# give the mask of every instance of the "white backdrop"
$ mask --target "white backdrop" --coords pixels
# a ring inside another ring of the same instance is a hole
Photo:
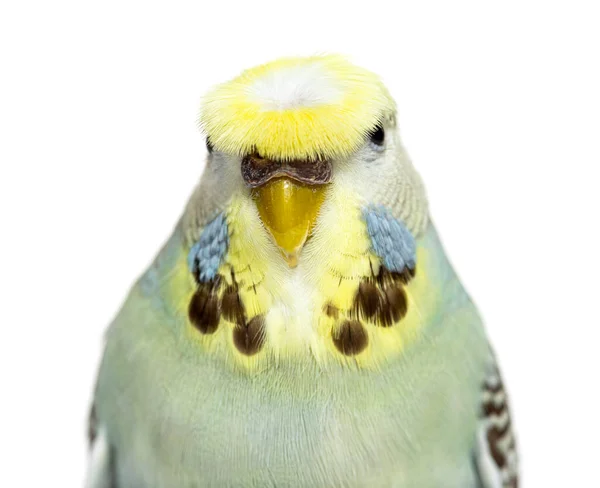
[[[599,14],[593,1],[455,1],[299,2],[155,2],[127,0],[95,2],[59,1],[3,2],[0,8],[0,214],[1,352],[1,486],[81,486],[86,456],[85,421],[105,329],[135,278],[143,271],[170,232],[202,170],[205,147],[195,123],[199,99],[209,86],[233,76],[242,69],[283,55],[340,52],[382,75],[397,101],[404,142],[427,185],[432,213],[453,264],[484,314],[512,399],[525,487],[595,486],[600,431],[593,384],[597,384],[599,319],[597,314],[600,241],[598,235],[600,140]]]

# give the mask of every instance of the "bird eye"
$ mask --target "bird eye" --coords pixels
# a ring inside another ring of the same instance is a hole
[[[383,128],[381,124],[379,124],[370,132],[369,136],[372,143],[378,146],[382,146],[384,142],[385,138],[385,133]]]
[[[213,154],[212,153],[214,149],[213,146],[210,141],[208,137],[206,139],[206,147],[209,154]]]

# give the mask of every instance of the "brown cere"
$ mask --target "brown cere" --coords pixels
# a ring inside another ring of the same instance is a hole
[[[228,320],[239,325],[245,324],[245,310],[239,294],[237,286],[231,284],[225,291],[221,300],[221,309],[224,317]]]
[[[259,352],[264,344],[265,338],[264,323],[265,321],[264,316],[260,315],[253,318],[246,324],[238,325],[234,328],[233,335],[233,341],[239,352],[247,356],[251,356]]]
[[[366,348],[368,344],[368,334],[360,322],[356,320],[346,320],[337,329],[332,330],[332,338],[335,346],[343,355],[352,356],[358,354]]]
[[[254,188],[261,186],[273,178],[285,176],[290,177],[298,181],[311,185],[322,185],[330,182],[332,177],[332,165],[330,161],[320,158],[312,160],[295,160],[289,161],[269,159],[255,153],[246,155],[242,160],[241,169],[243,179],[247,186]]]
[[[215,332],[218,326],[220,316],[219,305],[219,301],[216,295],[216,288],[214,283],[202,283],[194,294],[189,304],[188,311],[188,315],[191,323],[203,334],[211,334]]]

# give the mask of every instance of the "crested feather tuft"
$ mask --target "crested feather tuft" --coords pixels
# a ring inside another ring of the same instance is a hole
[[[395,103],[379,78],[368,70],[354,66],[343,57],[336,55],[323,55],[309,57],[285,58],[247,70],[233,80],[217,86],[205,96],[200,113],[200,124],[212,146],[219,151],[240,155],[257,152],[264,157],[283,160],[329,158],[347,156],[359,148],[371,130],[387,116],[395,111]]]

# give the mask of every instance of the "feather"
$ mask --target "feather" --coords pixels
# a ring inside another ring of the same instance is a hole
[[[395,110],[395,104],[384,85],[375,74],[353,65],[341,56],[326,55],[304,58],[285,58],[245,71],[233,80],[215,87],[204,99],[200,114],[200,124],[215,149],[242,156],[255,151],[264,157],[276,159],[312,159],[348,156],[362,145],[369,133],[388,114]]]

